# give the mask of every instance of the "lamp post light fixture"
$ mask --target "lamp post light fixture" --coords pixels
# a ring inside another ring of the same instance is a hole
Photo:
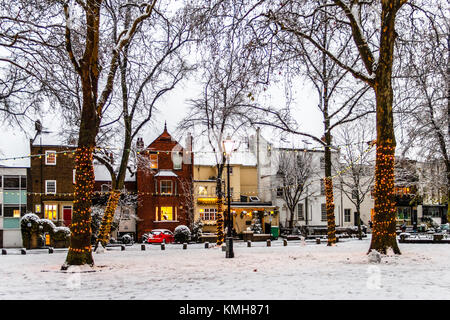
[[[233,221],[232,223],[231,206],[230,181],[230,157],[233,150],[234,142],[229,135],[223,142],[223,148],[226,156],[227,162],[227,186],[228,208],[227,212],[228,214],[227,225],[226,248],[226,258],[234,258],[233,244],[232,231]]]

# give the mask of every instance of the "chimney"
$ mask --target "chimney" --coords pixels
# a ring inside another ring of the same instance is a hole
[[[138,151],[140,151],[144,149],[144,142],[142,137],[138,137],[136,144],[136,147]]]

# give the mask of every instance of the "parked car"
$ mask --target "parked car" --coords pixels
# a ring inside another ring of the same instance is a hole
[[[148,235],[147,242],[150,243],[173,243],[174,241],[174,235],[170,230],[164,229],[153,229]]]

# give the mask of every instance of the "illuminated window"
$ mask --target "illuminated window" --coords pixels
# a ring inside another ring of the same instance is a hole
[[[56,180],[46,180],[45,183],[45,193],[48,194],[56,194]]]
[[[216,217],[217,209],[213,208],[204,208],[206,209],[201,209],[199,210],[201,219],[205,221],[215,221],[216,219]]]
[[[41,206],[42,205],[39,204],[35,205],[35,213],[41,213]]]
[[[155,152],[154,154],[150,154],[150,168],[155,169],[159,168],[158,167],[158,156]]]
[[[168,180],[162,180],[160,183],[160,192],[163,194],[172,194],[172,181]]]
[[[45,204],[44,211],[44,218],[47,219],[52,220],[56,220],[58,219],[57,204]]]
[[[173,219],[173,208],[171,207],[162,207],[160,208],[161,216],[161,221],[172,221]]]
[[[45,164],[48,165],[56,165],[56,151],[51,151],[49,150],[45,152]]]
[[[207,195],[207,186],[199,186],[198,190],[198,194],[201,195]]]

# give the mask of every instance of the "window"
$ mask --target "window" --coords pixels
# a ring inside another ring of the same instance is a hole
[[[27,180],[26,176],[20,176],[20,179],[21,189],[26,189],[27,187]]]
[[[40,204],[36,204],[35,207],[35,213],[41,213],[41,205]]]
[[[325,186],[324,179],[321,179],[320,182],[320,193],[321,195],[325,195]]]
[[[122,213],[121,219],[124,220],[130,220],[130,209],[124,209],[123,208]]]
[[[234,189],[233,187],[230,187],[230,197],[232,198],[233,197]]]
[[[199,186],[198,189],[198,194],[201,195],[207,195],[207,186]]]
[[[303,203],[299,203],[297,206],[297,219],[300,220],[305,220],[304,214]]]
[[[231,165],[229,168],[230,175],[233,175],[233,168]]]
[[[325,159],[326,158],[322,157],[320,159],[320,168],[323,169],[325,168]]]
[[[2,177],[0,174],[0,188],[2,188]]]
[[[160,192],[163,194],[172,194],[172,181],[168,180],[162,180],[160,183]]]
[[[44,218],[46,219],[53,220],[57,220],[58,218],[57,204],[45,204],[44,209]]]
[[[423,207],[423,216],[438,218],[441,218],[442,216],[442,214],[439,208],[437,207]]]
[[[351,209],[344,209],[344,222],[350,222],[351,220]]]
[[[4,208],[4,217],[20,217],[20,209],[21,209],[19,205],[6,205],[5,203]]]
[[[171,207],[162,207],[160,208],[161,216],[161,221],[169,221],[173,220],[173,208]]]
[[[150,168],[155,169],[159,168],[158,167],[158,155],[155,153],[151,154],[150,155]]]
[[[7,190],[12,190],[16,189],[16,190],[20,188],[20,180],[19,176],[6,176],[5,174],[4,179],[4,189]]]
[[[397,219],[402,220],[409,220],[411,217],[411,208],[409,207],[398,207],[397,210]]]
[[[327,221],[327,218],[326,205],[327,204],[323,203],[321,205],[321,221]]]
[[[56,194],[56,180],[45,180],[45,194]]]
[[[101,187],[101,192],[104,192],[105,193],[110,191],[110,186],[107,184],[102,184]]]
[[[358,189],[353,189],[352,192],[352,199],[357,199],[359,195],[359,193]]]
[[[182,157],[180,153],[178,152],[173,152],[172,154],[173,168],[174,170],[178,170],[182,169]]]
[[[217,209],[213,208],[207,208],[203,209],[200,209],[200,214],[201,220],[210,221],[215,221],[216,219],[216,217]]]
[[[277,188],[277,192],[276,196],[279,197],[283,197],[283,188],[279,187]]]
[[[76,182],[76,169],[73,169],[73,184],[77,183]]]
[[[56,151],[51,150],[47,150],[45,153],[45,164],[48,165],[56,165]]]

